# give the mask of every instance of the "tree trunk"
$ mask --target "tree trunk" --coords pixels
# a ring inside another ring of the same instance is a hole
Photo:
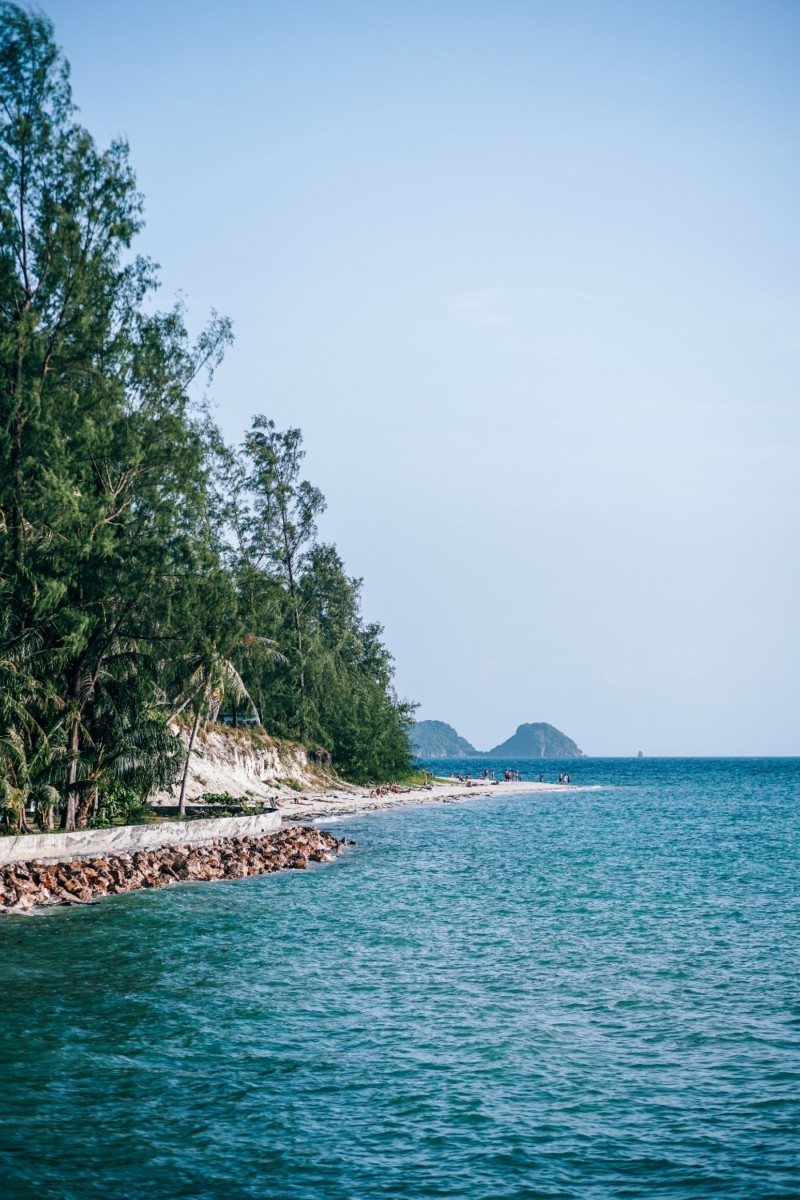
[[[18,414],[14,421],[11,446],[11,472],[14,483],[14,500],[11,518],[12,552],[14,564],[20,565],[23,561],[24,527],[24,519],[22,505],[22,492],[23,488],[21,464],[22,458],[21,418]]]
[[[298,657],[298,675],[299,709],[298,718],[300,743],[304,742],[305,732],[305,687],[302,625],[298,592],[294,569],[293,554],[288,542],[286,512],[282,513],[285,566],[292,604],[295,629],[295,634]]]
[[[194,722],[189,741],[188,748],[179,799],[179,808],[178,815],[179,819],[184,819],[186,815],[185,796],[188,777],[190,760],[200,723],[202,710],[202,703],[199,703],[197,708]]]
[[[97,799],[97,786],[90,791],[87,792],[79,804],[77,814],[77,827],[80,829],[85,829],[88,822],[89,811],[94,804],[94,811],[96,811]]]
[[[290,572],[290,588],[293,604],[293,608],[297,650],[298,654],[298,679],[299,701],[299,739],[302,744],[305,734],[305,688],[302,626],[299,601],[293,577]]]
[[[77,794],[75,786],[77,780],[79,745],[79,735],[80,723],[79,718],[75,717],[71,726],[69,743],[70,759],[66,807],[62,819],[61,828],[66,831],[74,831],[76,827],[77,803]]]

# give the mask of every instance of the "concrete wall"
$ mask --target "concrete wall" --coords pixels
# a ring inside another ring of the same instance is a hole
[[[217,838],[252,837],[277,832],[281,826],[280,813],[274,812],[261,815],[196,820],[59,833],[0,837],[0,865],[35,860],[43,862],[59,862],[81,857],[93,858],[142,850],[150,850],[173,844],[193,844],[211,841]]]

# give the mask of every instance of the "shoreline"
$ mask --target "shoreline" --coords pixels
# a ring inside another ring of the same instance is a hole
[[[323,789],[299,795],[291,799],[282,797],[276,808],[283,821],[308,820],[378,811],[409,805],[423,805],[459,799],[497,797],[518,794],[572,790],[576,785],[517,781],[513,782],[476,780],[469,784],[449,780],[442,783],[436,783],[375,796],[367,788]]]
[[[374,794],[376,789],[343,782],[337,786],[306,786],[302,792],[295,792],[285,786],[274,787],[266,799],[283,823],[359,814],[410,805],[433,804],[468,798],[485,798],[524,794],[585,790],[586,785],[551,782],[473,780],[470,784],[453,779],[412,787],[398,787],[396,791],[385,789],[381,795]],[[177,818],[177,803],[172,797],[159,799],[159,812],[169,820]],[[193,810],[192,819],[196,819],[205,806],[195,799],[190,806]]]
[[[166,821],[163,829],[172,831],[162,843],[121,853],[98,852],[68,855],[48,860],[44,846],[40,857],[0,864],[0,914],[24,914],[57,906],[94,904],[104,896],[142,889],[161,888],[180,881],[206,882],[291,869],[305,869],[310,862],[330,862],[348,841],[316,827],[317,822],[413,805],[426,806],[463,800],[570,790],[577,785],[514,781],[473,781],[469,783],[453,780],[378,794],[364,787],[325,788],[273,801],[282,826],[275,832],[254,836],[221,834],[216,837],[193,842],[185,836],[195,821],[180,822],[181,839],[175,837],[175,822]]]
[[[222,837],[209,842],[176,844],[125,854],[85,857],[50,863],[35,860],[13,863],[0,868],[0,915],[27,914],[55,907],[91,905],[106,896],[147,889],[160,889],[182,881],[211,882],[294,869],[306,869],[311,862],[330,862],[342,849],[347,841],[314,827],[293,826],[259,837]]]

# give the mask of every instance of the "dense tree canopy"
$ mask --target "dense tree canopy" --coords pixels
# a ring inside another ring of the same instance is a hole
[[[377,626],[362,622],[358,581],[348,577],[335,547],[319,544],[315,522],[325,500],[300,474],[303,453],[300,430],[278,431],[271,420],[256,416],[241,448],[226,447],[194,390],[197,379],[210,376],[231,340],[230,323],[214,314],[198,339],[189,338],[181,305],[154,312],[155,266],[132,251],[143,209],[123,141],[101,151],[75,118],[67,70],[46,17],[0,4],[0,667],[0,803],[8,820],[23,829],[35,808],[45,826],[58,816],[66,829],[177,779],[184,754],[168,723],[180,707],[197,723],[229,705],[256,714],[269,732],[330,750],[338,769],[357,780],[388,778],[408,767],[411,708],[393,695],[391,661]]]

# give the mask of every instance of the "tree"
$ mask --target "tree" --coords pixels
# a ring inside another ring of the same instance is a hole
[[[12,729],[0,737],[0,748],[3,752],[6,764],[5,778],[0,779],[0,808],[6,820],[20,833],[30,832],[27,816],[27,808],[30,802],[36,807],[42,829],[52,827],[52,812],[58,800],[58,792],[46,780],[53,747],[46,738],[40,739],[37,746],[32,749],[18,729]]]
[[[309,629],[309,688],[320,740],[331,749],[337,768],[356,782],[380,781],[401,776],[411,768],[411,754],[408,734],[413,721],[414,706],[397,699],[392,688],[393,665],[391,656],[382,641],[381,626],[363,621],[360,609],[361,580],[347,577],[342,559],[334,546],[318,545],[308,555],[301,588]]]
[[[93,702],[87,709],[82,727],[83,752],[81,758],[81,776],[78,789],[77,827],[85,827],[91,815],[94,820],[115,809],[118,798],[124,794],[127,807],[142,805],[154,790],[170,786],[182,763],[183,747],[179,737],[172,733],[165,721],[164,706],[153,700],[152,681],[133,648],[124,663],[119,657],[98,683]]]
[[[174,720],[188,707],[193,713],[193,721],[185,756],[179,796],[179,818],[185,817],[185,799],[191,757],[201,722],[205,718],[216,720],[226,694],[232,696],[235,702],[249,706],[257,722],[261,723],[258,710],[232,659],[233,653],[257,650],[270,661],[286,661],[273,640],[244,631],[231,613],[215,613],[212,608],[212,621],[203,643],[190,663],[187,684],[170,719]]]
[[[296,427],[281,432],[265,416],[256,418],[241,450],[226,449],[198,393],[200,379],[211,376],[231,340],[230,323],[214,313],[198,339],[190,338],[181,304],[154,312],[155,265],[134,252],[144,212],[123,140],[101,150],[75,119],[67,65],[57,50],[48,18],[0,0],[0,778],[4,810],[19,827],[36,796],[45,824],[57,809],[66,830],[175,780],[183,766],[182,810],[188,758],[169,728],[168,698],[182,695],[192,712],[191,752],[201,723],[225,693],[253,705],[272,732],[334,751],[338,767],[357,777],[384,777],[407,761],[407,708],[393,696],[391,661],[378,628],[362,623],[357,581],[349,579],[334,548],[317,544],[317,520],[326,505],[319,490],[301,478],[302,436]]]
[[[308,482],[298,479],[303,456],[301,431],[295,428],[282,432],[277,430],[274,421],[257,415],[245,440],[245,450],[250,463],[250,472],[246,482],[252,497],[252,514],[244,526],[250,561],[257,566],[267,565],[287,589],[293,630],[293,652],[297,692],[297,735],[302,742],[307,734],[306,660],[304,640],[305,636],[300,578],[317,533],[316,520],[326,507],[322,493]]]
[[[58,801],[58,794],[52,786],[52,777],[64,749],[63,726],[51,684],[46,681],[54,660],[43,647],[43,639],[39,630],[22,626],[18,609],[9,588],[0,585],[0,807],[5,821],[21,832],[27,832],[26,808],[31,801],[35,804],[43,828],[51,827],[53,810]]]
[[[192,404],[189,388],[202,370],[213,371],[230,339],[230,323],[215,316],[194,344],[187,335],[181,306],[153,315],[144,305],[156,282],[154,265],[129,251],[142,222],[142,204],[122,140],[102,152],[74,119],[66,64],[57,52],[49,20],[5,3],[0,8],[0,456],[9,467],[0,476],[0,578],[10,581],[26,627],[47,621],[48,644],[60,657],[56,683],[69,743],[63,827],[74,828],[78,809],[83,735],[100,680],[131,643],[155,645],[169,633],[172,606],[185,581],[215,557],[206,522],[206,419]]]

